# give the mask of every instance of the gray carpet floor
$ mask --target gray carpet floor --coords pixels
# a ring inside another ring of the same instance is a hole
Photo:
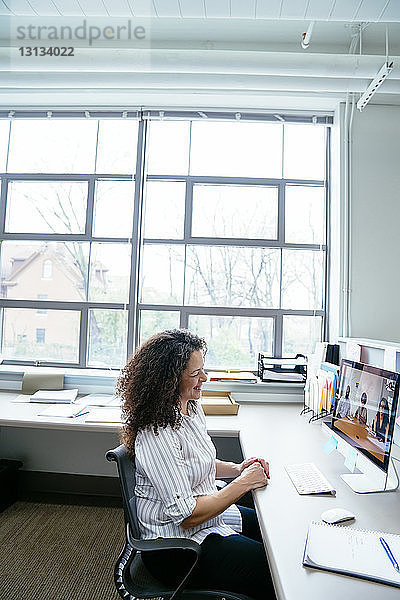
[[[0,600],[117,600],[119,596],[115,590],[113,580],[113,567],[122,547],[124,537],[123,512],[121,508],[92,506],[83,506],[19,501],[0,514]]]

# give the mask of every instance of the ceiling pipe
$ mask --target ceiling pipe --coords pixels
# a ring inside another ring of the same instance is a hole
[[[173,50],[81,48],[77,54],[73,63],[61,59],[50,62],[43,61],[41,57],[33,57],[29,62],[23,57],[19,57],[17,48],[0,47],[0,71],[9,72],[34,72],[38,73],[51,72],[65,73],[69,72],[128,73],[184,73],[256,75],[299,76],[339,78],[355,78],[372,80],[382,65],[382,55],[371,55],[325,54],[319,53],[307,54],[300,52],[285,52],[235,51]],[[394,66],[390,79],[400,79],[400,62],[393,56]]]
[[[165,73],[80,73],[72,72],[58,73],[50,72],[42,73],[39,79],[36,73],[31,72],[17,73],[1,73],[0,82],[0,91],[5,88],[26,89],[36,90],[41,87],[57,89],[76,89],[90,87],[97,89],[117,88],[136,89],[144,88],[151,89],[165,88],[176,89],[192,88],[194,90],[217,89],[223,89],[257,91],[308,91],[317,93],[332,92],[343,94],[349,92],[362,93],[369,83],[369,79],[315,77],[299,76],[295,77],[275,76],[264,77],[257,75],[248,76],[227,74],[222,75],[210,74],[177,73],[173,77]],[[400,80],[390,80],[385,85],[385,93],[400,95]]]

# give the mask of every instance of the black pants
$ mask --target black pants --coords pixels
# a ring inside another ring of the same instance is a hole
[[[254,509],[239,507],[243,523],[243,533],[239,535],[233,535],[225,537],[215,534],[209,534],[201,544],[202,550],[199,561],[190,579],[189,587],[197,587],[201,589],[209,589],[231,591],[244,594],[256,600],[275,600],[275,595]],[[190,553],[180,550],[146,552],[142,554],[142,558],[150,572],[158,579],[170,586],[176,586],[188,571],[192,563],[193,557],[186,556]]]

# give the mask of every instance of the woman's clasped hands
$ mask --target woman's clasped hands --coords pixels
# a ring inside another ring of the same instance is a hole
[[[248,484],[250,489],[254,489],[266,486],[270,477],[269,470],[269,463],[263,459],[258,457],[252,457],[244,460],[239,466],[240,474],[240,478]]]

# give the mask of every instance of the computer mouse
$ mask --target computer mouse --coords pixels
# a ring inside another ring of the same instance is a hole
[[[333,508],[322,513],[321,518],[324,522],[331,524],[339,523],[354,519],[355,519],[355,515],[351,512],[346,509],[340,508]]]

